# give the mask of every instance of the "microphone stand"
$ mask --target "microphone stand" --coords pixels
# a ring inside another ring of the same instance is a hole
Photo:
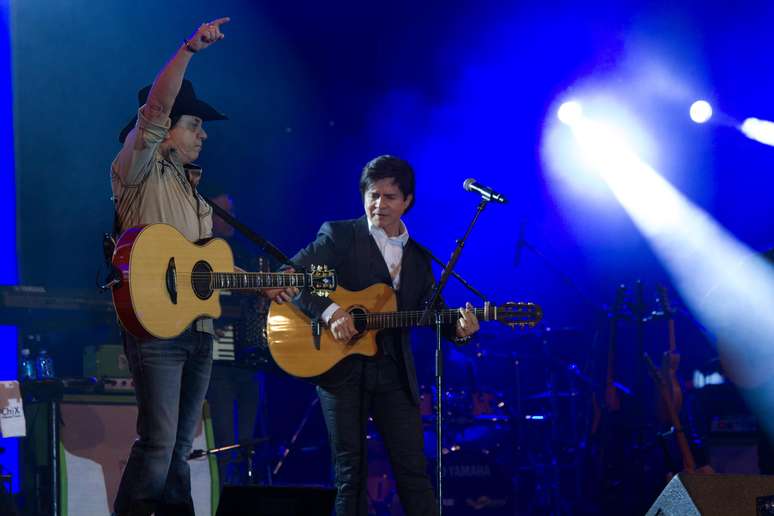
[[[476,296],[480,298],[483,302],[488,302],[489,299],[480,291],[473,286],[455,271],[451,271],[451,276],[458,280],[462,286],[463,286]],[[427,248],[416,242],[413,243],[424,251],[432,260],[442,268],[445,268],[446,264],[438,258]]]
[[[443,455],[442,444],[442,410],[443,388],[443,359],[442,336],[442,320],[440,312],[435,309],[443,290],[460,256],[465,243],[480,215],[491,199],[483,194],[473,218],[462,238],[456,241],[457,245],[443,271],[429,303],[427,304],[420,320],[420,325],[424,325],[429,321],[431,313],[434,312],[436,333],[435,373],[437,398],[436,411],[436,432],[437,436],[436,451],[436,477],[438,502],[438,516],[443,515],[443,476],[442,459]]]
[[[247,463],[248,483],[252,484],[253,476],[253,458],[252,456],[255,445],[267,441],[268,437],[260,437],[247,441],[210,449],[196,449],[191,452],[187,458],[188,461],[194,460],[219,454],[234,450],[243,449],[247,450]]]

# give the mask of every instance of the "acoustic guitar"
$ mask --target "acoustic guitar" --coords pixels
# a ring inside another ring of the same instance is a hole
[[[680,361],[680,356],[677,352],[674,311],[669,300],[667,288],[663,285],[658,285],[659,299],[662,308],[663,316],[666,318],[668,326],[668,350],[663,354],[662,359],[660,373],[669,388],[669,397],[678,415],[680,413],[683,401],[683,394],[678,380],[676,374]],[[664,406],[660,408],[663,422],[669,422],[670,418],[668,409]]]
[[[379,330],[434,325],[437,315],[445,323],[454,323],[460,316],[458,309],[446,309],[434,311],[427,321],[421,322],[423,311],[397,311],[397,300],[394,290],[386,284],[378,283],[360,291],[352,292],[340,287],[330,295],[331,299],[350,313],[358,333],[347,343],[340,342],[318,321],[311,320],[292,303],[272,304],[269,311],[267,323],[267,332],[270,353],[279,367],[291,375],[304,378],[314,377],[325,373],[342,360],[351,355],[374,356],[377,351],[376,335]],[[499,306],[492,306],[487,302],[483,309],[476,308],[475,313],[480,321],[497,321],[515,328],[534,327],[542,318],[542,310],[536,303],[510,302]]]
[[[277,273],[263,272],[234,272],[233,253],[225,240],[215,238],[201,245],[192,243],[173,227],[166,224],[152,224],[128,229],[120,236],[111,261],[121,274],[121,282],[112,289],[113,302],[120,322],[125,329],[139,339],[170,339],[180,335],[198,317],[221,317],[219,290],[257,290],[262,288],[287,287],[307,288],[319,295],[326,296],[336,288],[335,273],[322,266],[312,267],[310,272]]]

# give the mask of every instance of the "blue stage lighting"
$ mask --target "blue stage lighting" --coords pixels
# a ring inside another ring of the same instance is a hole
[[[580,146],[589,166],[598,173],[630,216],[671,276],[675,287],[695,317],[716,341],[739,378],[752,377],[755,363],[769,363],[774,357],[770,344],[774,338],[774,320],[769,311],[774,302],[774,274],[770,265],[721,226],[710,215],[688,199],[668,182],[631,147],[618,127],[583,117],[580,121],[571,126],[572,133]],[[774,417],[769,408],[774,396],[774,387],[769,387],[747,398],[766,430],[774,436]],[[747,121],[748,136],[774,145],[774,122]]]
[[[753,118],[746,118],[739,129],[749,138],[764,144],[767,145],[774,146],[774,122]]]
[[[691,106],[689,111],[691,119],[695,122],[699,124],[705,123],[712,117],[713,111],[711,105],[707,101],[703,100],[696,100]]]
[[[12,285],[18,283],[18,269],[16,249],[16,202],[14,152],[12,85],[10,6],[8,1],[0,0],[0,285]],[[18,331],[16,326],[0,326],[0,380],[9,380],[17,377],[17,357]],[[12,475],[14,492],[19,492],[18,439],[5,438],[0,440],[0,446],[6,450],[0,454],[0,465]]]
[[[561,104],[557,111],[557,118],[551,117],[547,122],[542,146],[547,172],[552,175],[551,185],[564,195],[582,198],[589,202],[593,210],[600,211],[617,210],[611,191],[599,171],[601,162],[615,165],[602,167],[607,171],[626,176],[633,161],[629,155],[645,156],[652,161],[658,161],[658,151],[654,141],[634,114],[616,98],[604,92],[590,92],[581,99],[571,99]]]
[[[583,110],[581,104],[576,101],[569,101],[562,103],[558,110],[557,115],[560,121],[565,124],[571,126],[579,121],[583,115]]]

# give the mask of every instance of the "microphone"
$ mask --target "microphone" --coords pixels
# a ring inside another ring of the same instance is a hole
[[[466,191],[479,193],[486,201],[496,201],[500,203],[506,203],[507,201],[504,196],[490,188],[479,184],[472,178],[468,178],[463,182],[463,187]]]

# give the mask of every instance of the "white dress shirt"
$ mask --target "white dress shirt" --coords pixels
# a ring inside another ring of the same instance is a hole
[[[384,260],[392,280],[393,289],[398,290],[400,286],[400,276],[403,252],[405,246],[409,239],[409,234],[405,225],[401,219],[401,232],[398,236],[392,237],[388,236],[385,231],[381,228],[373,226],[370,220],[368,222],[369,232],[374,239]],[[333,302],[321,315],[322,320],[328,324],[331,317],[340,306]]]

